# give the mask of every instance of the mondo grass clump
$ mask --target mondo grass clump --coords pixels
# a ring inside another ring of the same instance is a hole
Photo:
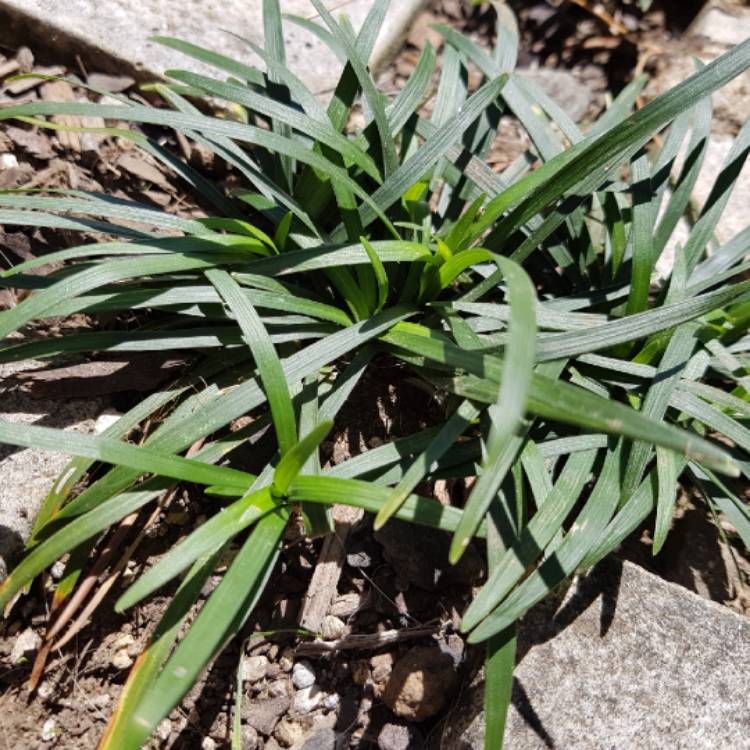
[[[750,544],[750,515],[739,486],[750,474],[750,335],[749,228],[722,245],[713,234],[750,147],[750,123],[743,126],[683,245],[670,241],[688,206],[707,147],[712,117],[711,95],[750,65],[748,40],[641,108],[634,106],[646,81],[639,77],[619,93],[596,123],[582,130],[532,82],[515,74],[518,35],[510,11],[500,8],[496,48],[486,51],[447,26],[440,75],[435,85],[436,53],[427,44],[410,78],[395,97],[378,90],[367,63],[389,2],[375,2],[360,32],[314,0],[318,21],[281,16],[277,0],[265,0],[265,49],[246,43],[266,64],[260,68],[173,38],[156,40],[214,68],[214,76],[175,70],[152,88],[164,102],[157,108],[122,97],[117,104],[35,102],[0,108],[0,118],[60,129],[52,115],[94,116],[119,125],[96,131],[129,139],[168,167],[212,211],[209,219],[186,219],[138,203],[80,191],[0,192],[0,224],[80,231],[81,243],[4,271],[2,285],[28,291],[22,302],[0,314],[0,363],[69,355],[175,350],[192,356],[178,380],[148,395],[99,436],[0,422],[0,442],[71,454],[72,460],[41,505],[25,557],[0,587],[4,607],[59,558],[68,560],[55,594],[56,608],[71,597],[92,551],[123,518],[154,505],[180,481],[200,486],[219,510],[122,591],[115,608],[124,612],[175,580],[180,583],[142,655],[133,668],[100,747],[134,750],[143,744],[247,620],[268,582],[290,517],[300,509],[310,536],[329,532],[334,502],[364,508],[378,529],[394,518],[440,529],[451,538],[450,559],[456,563],[473,540],[486,545],[489,577],[462,616],[468,642],[486,644],[486,748],[501,746],[515,653],[515,623],[564,580],[606,556],[653,513],[654,553],[665,541],[679,487],[691,487]],[[394,358],[444,404],[443,423],[328,469],[321,467],[319,449],[339,411],[375,356]],[[346,63],[330,102],[324,106],[285,65],[282,23],[309,27]],[[242,186],[227,192],[136,126],[170,127],[231,165]],[[31,322],[76,314],[116,316],[136,310],[138,323],[24,342],[15,335]],[[531,148],[499,174],[484,162],[504,114],[512,114],[529,133]],[[276,440],[276,455],[257,475],[227,465],[226,457],[270,425]],[[432,478],[474,478],[462,507],[447,507],[414,491]],[[232,541],[240,549],[196,614],[200,591]],[[347,125],[355,105],[364,113],[364,126],[352,133]],[[673,251],[671,272],[656,275],[657,261]],[[237,432],[225,428],[249,413],[257,417]],[[466,87],[471,67],[483,76],[476,91]],[[38,266],[64,260],[61,270],[41,276]],[[220,101],[234,117],[212,115]]]

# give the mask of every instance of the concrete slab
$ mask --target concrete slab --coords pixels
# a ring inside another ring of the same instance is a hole
[[[34,518],[43,499],[70,458],[62,453],[51,453],[0,444],[0,565],[0,581],[4,578],[19,556],[30,533]],[[105,403],[98,399],[54,400],[36,400],[14,386],[12,377],[16,372],[40,368],[44,363],[31,361],[21,364],[0,364],[0,418],[19,424],[34,424],[87,432],[93,432],[95,420],[105,407]]]
[[[584,577],[577,579],[563,599],[552,597],[526,615],[520,630],[518,662],[504,745],[515,750],[545,750],[549,748],[587,750],[682,748],[750,748],[750,709],[746,700],[750,682],[750,620],[627,562],[610,557]],[[448,719],[441,747],[457,750],[482,750],[485,720],[482,709],[483,682],[479,674]]]
[[[227,32],[242,36],[263,46],[262,0],[202,0],[195,2],[180,0],[132,0],[128,3],[112,0],[0,0],[0,41],[6,44],[41,44],[40,52],[55,53],[69,59],[72,53],[80,54],[97,71],[138,73],[141,79],[159,75],[169,68],[186,68],[206,73],[209,69],[172,50],[166,49],[147,39],[153,34],[175,36],[255,64],[260,62],[244,43]],[[317,95],[332,91],[343,66],[316,36],[287,21],[285,27],[288,64]],[[392,2],[372,57],[371,64],[376,71],[397,52],[412,20],[424,4],[424,0],[399,0]],[[358,30],[374,0],[350,0],[346,2],[326,1],[336,16],[345,13]],[[309,0],[281,0],[282,12],[310,18],[315,16],[315,10]]]

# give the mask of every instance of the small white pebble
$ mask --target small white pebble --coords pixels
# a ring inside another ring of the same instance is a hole
[[[98,695],[92,696],[91,700],[91,704],[96,707],[100,708],[105,707],[110,703],[111,699],[110,695],[103,693]]]
[[[300,661],[294,664],[292,672],[292,681],[296,689],[303,689],[312,686],[315,682],[316,676],[311,664],[307,661]]]
[[[269,663],[267,657],[262,655],[248,656],[243,660],[242,671],[242,677],[243,681],[254,683],[264,678],[266,674],[267,668]]]
[[[325,640],[337,640],[343,637],[347,634],[348,628],[346,624],[338,617],[331,615],[327,615],[324,619],[321,625],[321,632]]]
[[[112,650],[120,650],[124,649],[129,652],[135,648],[135,653],[137,653],[136,640],[130,633],[122,633],[116,637],[112,644]]]
[[[268,685],[268,692],[271,697],[278,697],[287,696],[289,692],[288,685],[287,681],[284,679],[280,679],[273,682]]]
[[[274,735],[281,745],[288,747],[296,746],[304,736],[305,733],[301,725],[286,717],[277,724]]]
[[[293,700],[293,709],[300,714],[307,714],[319,707],[325,697],[325,693],[315,685],[297,691]]]
[[[115,668],[121,670],[128,669],[133,664],[133,660],[129,655],[126,649],[120,649],[113,654],[111,658],[111,665]]]
[[[10,169],[18,167],[18,162],[14,154],[8,153],[2,153],[0,156],[0,170]]]
[[[41,637],[32,628],[27,628],[16,637],[10,656],[10,662],[15,665],[24,661],[30,655],[38,650],[42,643]]]
[[[329,710],[334,710],[339,706],[340,702],[340,696],[336,693],[331,693],[326,696],[323,701],[323,707]]]
[[[50,569],[50,574],[54,580],[60,580],[64,574],[66,566],[64,562],[58,560]]]
[[[241,744],[242,750],[257,750],[260,743],[260,740],[257,732],[251,725],[243,724],[241,730]]]
[[[56,724],[54,719],[49,719],[44,722],[41,731],[41,739],[45,742],[49,742],[55,739],[58,733]]]
[[[294,662],[293,659],[294,654],[292,649],[286,648],[282,653],[278,661],[279,666],[283,671],[287,672],[291,670]]]
[[[117,422],[122,415],[121,412],[111,409],[105,409],[97,418],[94,425],[94,430],[95,434],[100,434]]]
[[[37,694],[40,699],[44,701],[50,698],[54,693],[54,688],[53,684],[48,681],[43,681],[39,686],[37,690]]]
[[[172,730],[172,726],[170,721],[167,717],[158,724],[156,731],[157,736],[163,741],[167,741],[171,734]]]

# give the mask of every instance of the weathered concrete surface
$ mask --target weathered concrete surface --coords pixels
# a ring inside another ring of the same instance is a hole
[[[505,746],[514,750],[626,750],[750,748],[750,707],[747,697],[750,686],[750,620],[630,564],[611,557],[573,584],[564,598],[545,602],[527,615],[521,627],[513,696],[506,729]],[[481,678],[477,677],[449,718],[441,746],[447,750],[481,750],[484,731]]]
[[[204,0],[189,2],[182,0],[64,0],[0,0],[0,41],[15,44],[41,42],[47,55],[53,51],[68,56],[72,49],[82,54],[94,69],[112,71],[106,57],[119,61],[115,66],[126,72],[142,71],[148,77],[176,67],[206,72],[210,69],[172,50],[167,49],[147,39],[151,35],[175,36],[251,63],[261,62],[234,33],[263,46],[262,0]],[[324,94],[334,87],[342,66],[333,53],[313,34],[286,20],[285,29],[288,63],[316,94]],[[398,50],[412,20],[424,4],[424,0],[393,0],[370,62],[375,69],[389,60]],[[326,5],[333,10],[335,17],[345,12],[356,29],[360,27],[374,0],[354,0],[344,3],[327,0]],[[281,0],[282,12],[310,18],[316,14],[310,0]],[[105,55],[96,56],[97,49]]]
[[[0,581],[4,578],[8,570],[16,561],[31,530],[33,520],[40,504],[70,457],[60,453],[51,453],[0,444]],[[104,408],[104,403],[96,399],[57,400],[51,401],[33,399],[13,385],[12,375],[18,371],[38,368],[42,364],[31,361],[18,365],[0,365],[0,419],[21,424],[32,424],[89,432],[94,431],[94,421]]]

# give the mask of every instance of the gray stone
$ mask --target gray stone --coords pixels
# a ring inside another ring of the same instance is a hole
[[[313,668],[309,661],[305,660],[302,660],[294,664],[292,671],[292,681],[295,688],[300,689],[311,687],[316,682],[316,676]]]
[[[266,674],[269,665],[269,661],[267,657],[263,655],[244,657],[242,664],[242,677],[243,681],[254,683],[264,678]]]
[[[337,736],[333,729],[329,728],[324,728],[317,731],[306,740],[300,750],[336,750],[339,745]]]
[[[134,74],[139,78],[162,74],[167,69],[177,67],[207,72],[211,69],[147,39],[154,34],[178,37],[254,64],[260,62],[243,41],[233,36],[231,32],[261,45],[263,41],[262,0],[204,0],[186,3],[181,0],[134,0],[126,3],[115,0],[71,0],[61,3],[56,0],[1,0],[0,5],[0,41],[9,44],[42,42],[47,55],[55,47],[58,55],[69,56],[73,50],[81,53],[90,67],[94,61],[98,70],[107,68],[104,72]],[[314,35],[287,21],[285,27],[288,64],[316,94],[332,91],[342,66],[333,53]],[[399,48],[411,22],[424,4],[424,0],[399,0],[391,5],[370,62],[376,70],[387,62]],[[357,30],[361,25],[374,0],[352,0],[334,14],[346,13]],[[281,0],[282,12],[310,18],[316,12],[308,0]],[[104,65],[101,52],[110,60],[109,65]],[[336,9],[339,3],[327,2],[327,6]]]
[[[418,728],[413,725],[394,723],[386,723],[379,732],[378,737],[378,750],[416,750],[423,746],[423,738]]]
[[[243,723],[241,731],[241,750],[257,750],[260,743],[260,739],[256,730],[249,725]]]
[[[282,695],[258,700],[247,701],[243,702],[242,711],[242,718],[260,734],[270,736],[282,715],[288,710],[291,703],[290,696]]]
[[[551,597],[526,615],[520,629],[518,658],[505,741],[514,750],[543,750],[550,747],[583,750],[608,750],[612,748],[750,748],[748,697],[750,686],[750,620],[627,562],[609,557],[586,576],[576,579],[564,597]],[[458,750],[478,750],[483,747],[482,679],[477,676],[447,720],[442,746]]]
[[[294,696],[293,704],[293,710],[299,714],[307,714],[319,707],[323,702],[326,697],[326,693],[320,689],[317,685],[314,684],[297,691]]]
[[[522,69],[518,70],[519,74],[539,87],[553,100],[576,122],[581,121],[589,108],[592,100],[592,94],[588,87],[583,83],[571,72],[564,70],[543,68],[531,69]]]
[[[0,444],[0,547],[0,581],[6,576],[9,568],[16,562],[30,533],[35,515],[42,501],[69,460],[65,454],[26,449]],[[18,424],[35,424],[92,433],[96,417],[104,408],[103,402],[97,399],[55,400],[36,400],[20,390],[13,381],[13,375],[22,371],[41,367],[43,363],[33,362],[0,365],[0,418]]]
[[[10,657],[10,663],[14,665],[21,663],[26,660],[38,650],[42,643],[41,637],[36,631],[31,628],[27,628],[18,635],[13,645]]]
[[[712,0],[706,3],[691,25],[688,31],[691,35],[705,37],[713,42],[727,46],[731,46],[739,44],[750,38],[750,9],[736,4],[731,7],[726,2],[722,3]]]

